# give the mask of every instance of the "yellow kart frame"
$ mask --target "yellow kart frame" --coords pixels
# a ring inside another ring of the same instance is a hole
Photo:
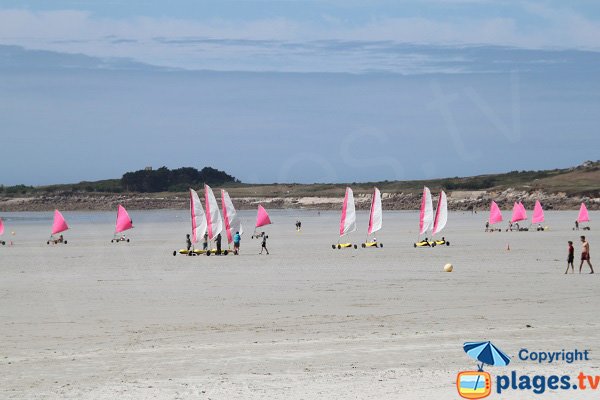
[[[337,245],[333,244],[332,245],[332,249],[352,248],[356,249],[359,247],[355,244],[349,243],[338,243]]]
[[[187,249],[180,249],[179,251],[175,250],[173,252],[173,256],[177,256],[177,253],[184,255],[192,256],[203,255],[203,254],[209,256],[212,254],[216,255],[217,254],[217,250],[216,249],[204,250],[196,249],[188,251]],[[221,250],[221,254],[224,255],[232,254],[234,253],[229,250],[225,249],[226,250]]]
[[[363,248],[372,247],[376,248],[378,247],[382,248],[383,246],[383,244],[378,242],[364,242],[366,243],[362,243],[361,246]]]

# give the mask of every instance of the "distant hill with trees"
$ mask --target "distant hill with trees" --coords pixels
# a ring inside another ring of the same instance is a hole
[[[551,193],[564,193],[568,196],[583,196],[596,197],[600,196],[600,161],[588,161],[576,167],[550,170],[526,171],[513,171],[501,174],[493,174],[465,177],[457,177],[426,180],[304,184],[283,183],[279,184],[245,184],[225,172],[209,167],[198,170],[189,166],[171,170],[166,167],[162,167],[155,170],[146,169],[126,173],[119,179],[110,179],[92,182],[84,181],[78,183],[41,186],[28,186],[24,185],[6,186],[0,185],[0,197],[9,198],[59,194],[68,196],[80,193],[114,194],[129,193],[153,193],[168,192],[179,193],[186,192],[189,187],[200,189],[204,183],[217,187],[227,185],[232,196],[294,197],[311,196],[315,197],[340,196],[347,185],[352,185],[355,194],[370,194],[373,186],[377,186],[382,192],[393,193],[411,192],[420,193],[424,185],[434,189],[444,189],[449,191],[474,190],[501,191],[510,188],[530,192],[539,190]]]
[[[205,184],[217,186],[229,185],[242,185],[239,180],[225,172],[211,167],[205,167],[200,170],[192,167],[184,167],[171,170],[164,166],[155,170],[151,169],[145,169],[126,173],[119,179],[110,179],[91,182],[87,181],[70,184],[61,184],[42,186],[35,186],[20,185],[8,186],[0,185],[0,196],[15,197],[26,195],[61,193],[67,195],[71,193],[117,193],[132,192],[147,193],[170,192],[185,192],[191,187],[197,188]]]
[[[224,172],[211,167],[205,167],[201,170],[191,167],[184,167],[171,170],[164,166],[155,170],[147,169],[124,173],[120,181],[121,187],[128,192],[152,193],[159,192],[181,192],[186,190],[190,187],[195,187],[200,186],[205,183],[218,186],[230,183],[241,183],[236,178]]]

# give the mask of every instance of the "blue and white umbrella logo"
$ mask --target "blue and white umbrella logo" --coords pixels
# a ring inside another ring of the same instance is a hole
[[[495,346],[489,341],[484,342],[466,342],[463,346],[464,351],[472,358],[482,363],[478,367],[479,371],[483,371],[483,365],[485,364],[493,366],[507,366],[510,362],[510,357],[508,356]]]

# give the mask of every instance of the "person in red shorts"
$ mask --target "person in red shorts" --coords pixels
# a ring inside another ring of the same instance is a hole
[[[585,261],[589,266],[591,271],[590,274],[593,274],[594,272],[592,265],[590,261],[591,257],[590,256],[590,248],[589,243],[586,239],[584,235],[580,237],[582,244],[582,248],[581,261],[579,269],[579,273],[581,273],[582,267]]]

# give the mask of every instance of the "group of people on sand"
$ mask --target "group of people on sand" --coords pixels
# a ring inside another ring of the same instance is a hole
[[[234,255],[239,255],[240,250],[241,238],[241,234],[237,230],[232,238],[233,240],[233,251]],[[220,233],[214,239],[216,247],[215,255],[219,255],[223,254],[221,245],[222,237]],[[268,256],[269,252],[266,246],[266,242],[268,237],[263,231],[262,235],[262,243],[260,255],[265,249]],[[203,237],[202,248],[203,251],[209,251],[208,246],[209,241],[207,232]],[[188,252],[190,252],[192,248],[192,243],[191,239],[190,234],[186,234],[186,247]]]
[[[590,250],[590,246],[585,236],[580,236],[580,240],[582,244],[581,258],[579,269],[579,273],[581,273],[584,262],[586,261],[590,268],[590,274],[594,273],[593,267],[591,263]],[[574,274],[574,247],[572,241],[568,241],[568,261],[567,268],[564,274],[567,274],[570,266]]]

